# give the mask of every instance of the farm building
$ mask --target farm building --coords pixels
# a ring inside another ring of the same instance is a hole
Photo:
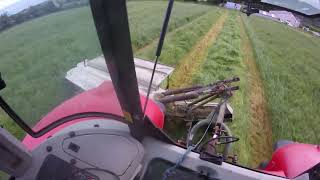
[[[290,26],[297,27],[299,27],[300,23],[299,19],[295,17],[293,13],[286,11],[270,11],[269,13],[273,15],[275,15],[273,16],[281,21],[279,22],[283,22],[286,23]]]
[[[227,2],[224,6],[225,8],[239,10],[241,9],[241,5],[236,3],[231,2]]]
[[[257,14],[257,15],[267,18],[274,20],[278,21],[276,20],[278,20],[275,16],[275,15],[270,13],[266,11],[259,10],[259,14]]]
[[[296,17],[293,13],[286,11],[270,11],[268,12],[259,10],[259,15],[270,19],[279,21],[293,27],[299,27],[300,25],[300,19]]]

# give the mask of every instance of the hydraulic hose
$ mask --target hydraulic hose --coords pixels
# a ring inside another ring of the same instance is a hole
[[[191,145],[192,145],[192,141],[195,135],[201,128],[201,127],[205,127],[208,126],[211,121],[211,118],[207,118],[207,119],[199,121],[196,125],[193,126],[188,135],[187,140],[187,147]],[[231,144],[225,144],[225,145],[223,153],[223,158],[226,159],[227,159],[229,153],[231,149]],[[225,123],[221,123],[221,126],[224,131],[225,131],[227,137],[228,136],[232,136],[231,130],[229,128]],[[214,121],[216,121],[216,118],[212,117],[214,118]],[[215,122],[211,123],[214,124],[215,124]],[[210,113],[209,117],[211,115]]]

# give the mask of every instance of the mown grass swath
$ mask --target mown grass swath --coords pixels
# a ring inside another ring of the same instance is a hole
[[[234,136],[241,138],[239,142],[235,143],[234,148],[234,152],[239,155],[241,164],[248,164],[250,160],[249,154],[250,148],[248,145],[248,133],[243,131],[248,128],[250,119],[249,110],[249,103],[246,70],[240,50],[240,44],[239,23],[237,20],[238,13],[231,11],[223,29],[222,30],[216,41],[209,50],[206,60],[201,69],[193,79],[193,84],[208,84],[218,80],[229,78],[235,76],[239,76],[241,80],[239,84],[240,90],[234,93],[234,95],[231,99],[231,103],[234,110],[234,119],[230,126]]]
[[[70,85],[64,78],[67,71],[73,67],[79,62],[85,59],[90,59],[102,54],[99,45],[89,6],[69,10],[48,15],[16,26],[0,33],[0,70],[9,87],[1,93],[5,98],[19,113],[22,117],[32,124],[42,116],[59,104],[73,95]],[[163,11],[166,6],[166,2],[129,2],[128,5],[132,43],[135,50],[149,43],[158,36],[161,26],[163,18]],[[189,22],[211,9],[210,7],[201,5],[176,3],[170,25],[172,30]],[[4,124],[5,127],[10,129],[13,125],[10,119],[1,113],[0,124]],[[20,138],[22,133],[14,133]],[[11,130],[18,132],[15,127]],[[186,13],[185,9],[192,9]]]
[[[129,8],[137,8],[140,10],[135,10],[129,11],[129,17],[131,34],[131,38],[134,50],[141,48],[155,39],[159,36],[165,10],[166,10],[167,4],[163,2],[156,1],[154,2],[141,2],[129,3]],[[192,21],[195,18],[207,12],[212,9],[210,6],[202,5],[197,5],[186,3],[175,2],[175,5],[172,11],[170,22],[168,29],[169,32],[176,29],[178,27]],[[192,8],[192,11],[187,11],[183,9]]]
[[[320,70],[319,61],[320,39],[299,31],[295,30],[276,22],[255,17],[243,17],[247,31],[253,44],[256,56],[256,60],[263,79],[267,97],[268,109],[272,120],[273,140],[284,139],[288,139],[305,143],[319,143],[320,137],[319,131],[320,127],[319,119],[320,119],[319,111],[320,103]]]
[[[161,63],[173,66],[176,66],[179,62],[190,50],[196,42],[200,40],[203,35],[208,32],[208,31],[220,16],[222,11],[217,8],[211,7],[209,12],[191,22],[167,35],[160,59]],[[153,59],[155,55],[156,45],[157,47],[157,42],[153,42],[153,44],[146,48],[141,51],[137,51],[137,56],[146,59]]]

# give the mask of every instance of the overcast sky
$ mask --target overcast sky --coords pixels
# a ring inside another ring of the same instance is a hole
[[[19,0],[0,0],[0,9],[2,9],[18,1],[21,1]]]
[[[31,6],[33,6],[41,3],[47,0],[0,0],[0,14],[4,13],[8,13],[10,15],[17,13]]]
[[[13,4],[18,1],[31,1],[29,0],[0,0],[0,9],[2,9],[11,5],[12,4]],[[309,3],[315,7],[320,8],[320,0],[297,0],[299,1],[303,1]],[[291,0],[287,0],[289,1]]]

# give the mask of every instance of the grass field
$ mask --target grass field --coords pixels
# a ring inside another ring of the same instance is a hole
[[[319,113],[320,101],[320,70],[319,61],[320,39],[290,28],[276,22],[255,17],[247,18],[243,16],[244,21],[255,51],[257,63],[264,83],[267,99],[268,111],[271,117],[272,123],[272,128],[273,140],[282,139],[289,139],[301,142],[318,144],[320,140],[320,135],[318,132],[320,128],[320,117]]]
[[[237,76],[241,77],[240,89],[232,98],[231,103],[234,110],[234,122],[230,125],[234,135],[240,137],[240,141],[235,144],[234,150],[239,156],[241,164],[256,166],[257,162],[263,160],[268,157],[268,153],[258,157],[256,156],[267,149],[259,144],[266,144],[271,149],[266,137],[272,136],[273,141],[280,139],[289,139],[309,143],[319,143],[320,136],[317,132],[320,127],[318,110],[320,106],[320,72],[319,59],[320,39],[290,28],[284,25],[268,20],[252,16],[248,17],[241,15],[237,12],[224,10],[217,7],[176,2],[174,8],[160,62],[177,68],[175,74],[186,76],[191,80],[191,84],[207,84],[217,80]],[[101,52],[89,8],[85,7],[56,13],[27,22],[0,33],[0,69],[9,87],[1,93],[16,110],[32,124],[44,114],[64,100],[73,95],[68,84],[64,79],[65,73],[80,61],[98,56]],[[136,56],[147,59],[153,59],[165,8],[167,3],[154,1],[142,2],[128,2],[130,27],[133,49]],[[24,135],[9,118],[0,112],[0,123],[20,138]],[[172,130],[177,138],[185,134],[185,126],[173,128],[168,126],[166,130]],[[261,121],[271,121],[272,125],[270,129]],[[178,73],[182,68],[185,73]],[[261,103],[255,104],[258,99]]]

